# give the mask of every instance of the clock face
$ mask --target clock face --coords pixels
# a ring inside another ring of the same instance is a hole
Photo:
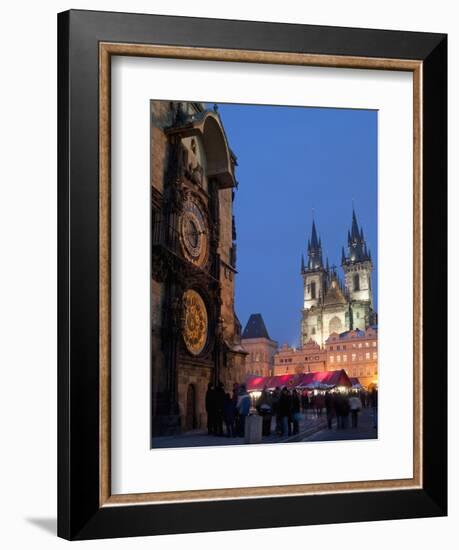
[[[198,201],[189,195],[185,201],[180,219],[179,234],[183,252],[185,256],[189,261],[198,266],[202,266],[207,262],[209,245],[209,231],[206,217]]]
[[[184,314],[183,338],[188,351],[193,355],[199,355],[203,350],[207,342],[208,330],[208,316],[206,306],[200,294],[194,290],[190,289],[185,292],[183,296]]]

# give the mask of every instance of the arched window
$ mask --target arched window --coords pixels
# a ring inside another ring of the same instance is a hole
[[[340,319],[336,316],[335,316],[330,320],[329,327],[329,333],[339,333],[341,332],[342,324]]]
[[[313,282],[311,284],[311,299],[316,299],[316,284],[317,283]]]
[[[360,279],[359,274],[355,274],[353,278],[353,281],[354,291],[359,291],[360,289]]]

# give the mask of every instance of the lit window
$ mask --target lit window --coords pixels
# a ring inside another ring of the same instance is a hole
[[[358,348],[362,348],[362,343],[361,342],[358,344]]]
[[[341,355],[337,355],[337,362],[341,362]]]
[[[352,361],[355,361],[356,359],[356,354],[354,353],[352,353]]]
[[[377,357],[377,352],[373,352],[373,359],[375,359],[376,361]]]
[[[377,343],[376,345],[376,341],[375,341],[372,343],[373,347],[376,347]]]
[[[330,356],[330,362],[333,363],[334,361],[334,356]]]
[[[368,361],[370,358],[370,354],[368,351],[365,355],[365,357]]]
[[[343,355],[343,361],[346,362],[347,362],[347,355],[345,355],[347,354]]]
[[[370,346],[369,342],[365,342],[365,347],[369,347]]]

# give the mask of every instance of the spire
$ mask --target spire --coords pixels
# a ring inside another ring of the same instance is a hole
[[[360,240],[360,234],[359,230],[356,216],[354,208],[353,207],[352,216],[351,237],[351,241],[356,241]]]
[[[359,228],[353,202],[352,213],[351,230],[347,232],[349,256],[347,258],[343,248],[342,255],[342,265],[348,262],[358,262],[371,261],[371,257],[368,252],[363,231],[363,227]]]
[[[318,238],[317,231],[314,219],[313,218],[311,234],[311,238],[308,242],[308,269],[313,270],[323,268],[321,240]]]
[[[318,241],[315,223],[314,219],[312,225],[311,243],[311,247],[315,248],[319,248],[319,246],[320,246]]]

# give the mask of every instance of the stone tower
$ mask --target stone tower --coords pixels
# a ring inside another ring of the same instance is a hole
[[[341,262],[345,279],[345,289],[350,301],[351,311],[351,327],[354,329],[360,329],[364,330],[370,325],[375,323],[375,314],[373,310],[373,306],[372,285],[371,278],[373,266],[371,257],[371,253],[366,244],[362,227],[359,228],[354,208],[352,214],[351,230],[348,233],[347,242],[348,253],[347,256],[343,247],[342,252],[342,260]]]
[[[302,271],[304,282],[304,308],[309,309],[320,304],[327,289],[327,274],[323,264],[321,241],[318,237],[314,220],[312,226],[311,238],[308,241],[308,261],[306,267],[302,256]]]
[[[321,240],[318,237],[314,219],[312,225],[311,237],[308,241],[307,254],[308,252],[308,260],[306,266],[302,255],[301,262],[301,272],[303,279],[304,288],[303,301],[303,315],[301,331],[301,340],[303,344],[312,339],[322,345],[322,320],[320,312],[320,308],[323,302],[323,298],[327,291],[328,284],[328,274],[326,269],[323,264]]]

